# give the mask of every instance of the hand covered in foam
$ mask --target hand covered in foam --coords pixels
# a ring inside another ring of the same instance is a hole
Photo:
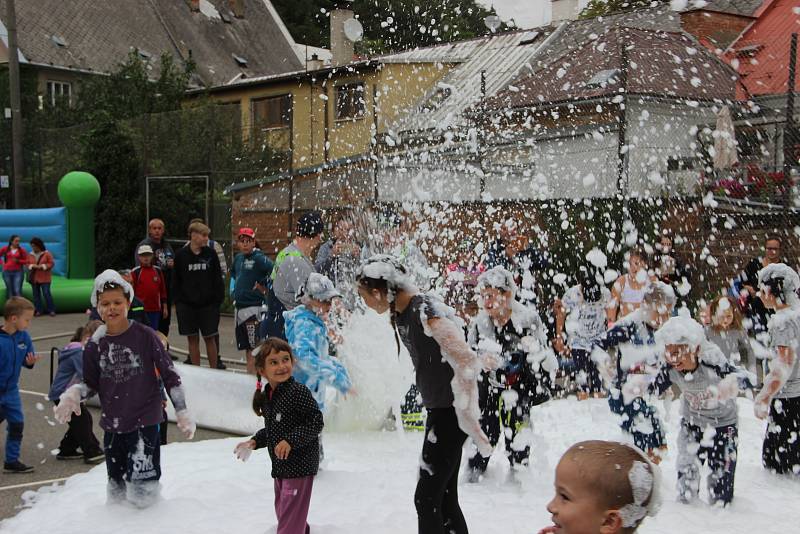
[[[187,439],[189,440],[193,439],[196,429],[196,423],[186,408],[177,412],[176,413],[177,426]]]
[[[623,400],[625,404],[629,404],[637,398],[648,394],[649,387],[653,380],[652,376],[645,374],[629,374],[626,379],[622,387]]]
[[[79,383],[71,386],[60,395],[58,405],[54,407],[55,418],[59,423],[64,424],[69,422],[73,413],[76,415],[81,415],[81,387]]]
[[[255,447],[255,442],[253,439],[237,444],[234,450],[234,454],[237,459],[243,462],[247,462]]]

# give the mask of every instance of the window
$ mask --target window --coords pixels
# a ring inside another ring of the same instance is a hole
[[[52,107],[60,104],[66,104],[67,106],[71,106],[71,85],[69,82],[55,81],[46,81],[47,95],[47,101]]]
[[[252,101],[252,126],[255,131],[270,129],[285,128],[290,126],[292,107],[292,98],[291,94],[265,98]]]
[[[336,87],[336,114],[335,116],[336,120],[353,120],[362,118],[365,115],[366,107],[364,95],[364,82],[360,82],[351,84],[341,85]]]

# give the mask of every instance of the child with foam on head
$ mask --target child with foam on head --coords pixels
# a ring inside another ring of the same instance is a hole
[[[797,295],[800,285],[800,278],[794,270],[782,263],[766,265],[758,274],[761,300],[767,308],[775,310],[767,325],[770,340],[769,344],[774,353],[769,363],[770,372],[764,377],[764,386],[756,397],[754,404],[755,415],[760,419],[769,419],[762,449],[762,462],[765,467],[777,473],[800,475],[800,359],[797,353],[797,348],[800,341],[800,300]]]
[[[159,374],[175,408],[178,427],[189,440],[195,433],[195,424],[186,407],[185,396],[179,375],[175,371],[170,358],[152,328],[126,318],[133,295],[133,288],[116,271],[106,270],[95,279],[91,297],[92,305],[96,306],[105,324],[96,331],[84,348],[83,365],[83,382],[70,386],[60,395],[59,404],[55,409],[56,419],[62,423],[68,422],[73,414],[81,414],[81,400],[97,393],[102,409],[100,425],[105,432],[104,447],[108,479],[108,497],[110,502],[126,500],[138,507],[147,507],[158,499],[160,488],[159,480],[161,475],[159,428],[164,423]]]
[[[83,352],[86,344],[94,333],[103,323],[98,320],[91,320],[84,326],[78,328],[70,342],[58,354],[58,367],[47,398],[58,405],[60,396],[69,386],[82,380],[83,370]],[[74,415],[69,422],[69,427],[58,447],[59,451],[56,458],[60,460],[83,459],[86,464],[95,464],[103,460],[104,454],[99,442],[93,433],[93,419],[90,411],[83,409],[79,415]]]
[[[263,341],[253,352],[257,373],[257,384],[252,403],[253,411],[264,418],[265,427],[257,432],[252,438],[237,445],[234,452],[237,459],[247,461],[253,450],[267,447],[272,465],[271,474],[274,481],[274,505],[278,521],[277,534],[306,534],[310,531],[307,520],[314,478],[319,470],[319,437],[323,427],[323,416],[309,389],[292,377],[295,360],[290,345],[282,339],[271,337]],[[267,388],[262,391],[261,376],[267,379]]]
[[[337,359],[329,357],[329,334],[326,321],[334,299],[341,297],[341,293],[335,288],[333,282],[325,276],[318,273],[312,273],[298,291],[297,299],[302,304],[291,310],[283,312],[287,339],[292,348],[296,361],[293,372],[294,378],[310,389],[321,411],[325,412],[327,386],[331,385],[344,395],[352,389],[351,380],[345,367]]]
[[[592,357],[609,389],[608,403],[612,412],[620,416],[620,425],[623,431],[631,435],[636,446],[645,451],[653,462],[659,463],[667,448],[660,417],[656,409],[645,396],[623,397],[622,392],[628,381],[649,380],[657,373],[659,353],[655,344],[654,332],[671,317],[676,298],[673,289],[662,282],[651,282],[645,287],[642,306],[621,319],[596,342]],[[618,349],[614,359],[605,351],[613,348]]]
[[[420,533],[452,532],[456,534],[465,534],[468,529],[459,504],[457,485],[463,444],[468,436],[473,438],[482,457],[490,457],[494,448],[481,428],[477,381],[481,369],[489,364],[480,359],[465,341],[462,322],[451,308],[433,293],[421,294],[410,280],[408,270],[395,256],[377,254],[363,262],[356,274],[358,291],[365,304],[380,314],[388,312],[395,332],[398,354],[400,337],[408,350],[414,366],[417,386],[428,414],[415,499]]]
[[[702,326],[689,317],[677,316],[668,320],[655,334],[657,343],[664,346],[664,361],[662,370],[652,383],[629,384],[630,388],[623,394],[640,395],[644,392],[635,388],[651,388],[662,392],[675,385],[682,393],[680,430],[678,436],[677,481],[678,499],[687,504],[697,498],[700,486],[700,469],[703,463],[707,463],[711,471],[708,477],[709,500],[711,504],[729,505],[733,499],[738,443],[738,413],[736,398],[741,390],[752,389],[755,378],[753,374],[732,364],[717,346],[706,339]]]
[[[31,338],[27,331],[35,311],[34,305],[24,297],[12,296],[5,303],[3,312],[4,323],[0,329],[0,422],[7,420],[7,435],[4,468],[4,472],[17,474],[32,472],[34,468],[21,462],[19,458],[24,426],[24,419],[19,388],[20,371],[23,366],[31,369],[39,358],[35,353]]]
[[[553,525],[540,530],[539,534],[629,534],[635,532],[646,516],[654,517],[661,506],[660,471],[640,450],[625,444],[607,441],[594,440],[576,443],[565,452],[556,468],[555,485],[555,495],[546,508],[551,513]]]
[[[531,407],[546,402],[549,398],[549,388],[559,364],[547,342],[546,331],[535,308],[524,305],[515,299],[518,288],[511,272],[499,265],[478,276],[479,303],[480,311],[469,327],[468,343],[477,353],[497,359],[498,369],[482,372],[478,384],[482,428],[494,446],[500,441],[501,433],[505,436],[506,455],[512,467],[512,478],[518,468],[529,464],[531,433],[529,429]],[[468,482],[478,482],[488,466],[490,458],[478,452],[469,461]]]

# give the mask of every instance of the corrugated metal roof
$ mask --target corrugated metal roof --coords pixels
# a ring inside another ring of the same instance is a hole
[[[426,62],[457,63],[467,61],[472,55],[488,38],[483,37],[463,41],[421,48],[417,48],[401,52],[382,55],[375,58],[375,59],[384,63],[403,63]]]
[[[463,125],[462,111],[480,101],[481,97],[481,73],[485,71],[486,94],[491,95],[508,86],[509,82],[516,77],[534,56],[549,34],[553,32],[553,27],[543,27],[536,30],[540,33],[533,39],[530,31],[521,31],[486,37],[458,44],[470,45],[461,47],[456,53],[470,51],[469,56],[462,60],[461,64],[443,77],[441,81],[425,95],[417,105],[418,112],[404,113],[390,129],[397,132],[424,131],[435,129],[442,130],[452,127]]]

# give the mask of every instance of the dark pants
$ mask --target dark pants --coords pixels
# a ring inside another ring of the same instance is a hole
[[[637,397],[630,403],[625,403],[620,389],[612,387],[608,399],[608,403],[612,412],[620,416],[621,429],[633,437],[634,443],[639,449],[646,452],[650,449],[656,449],[666,445],[661,423],[655,408],[651,406],[641,397]]]
[[[70,454],[76,452],[79,447],[83,453],[85,460],[94,457],[103,452],[98,440],[95,436],[93,430],[93,419],[90,411],[84,406],[82,406],[80,415],[73,414],[68,423],[68,430],[64,435],[59,445],[59,451],[63,454]],[[59,401],[57,399],[54,404],[58,405]]]
[[[146,506],[153,503],[158,494],[158,482],[161,476],[160,457],[160,442],[159,425],[152,425],[125,433],[106,432],[104,436],[104,447],[106,464],[109,481],[109,498],[116,501],[126,498],[138,506]]]
[[[51,284],[49,283],[44,284],[34,283],[32,286],[33,301],[35,309],[39,314],[50,313],[55,313],[55,309],[51,291]],[[41,306],[44,302],[45,307]]]
[[[463,444],[467,436],[459,427],[454,408],[428,409],[425,438],[422,451],[419,477],[414,499],[418,517],[418,534],[468,534],[467,526],[458,502],[457,484]]]
[[[169,337],[169,331],[171,322],[173,303],[172,298],[169,287],[169,280],[168,279],[167,290],[167,316],[165,317],[162,316],[159,320],[158,326],[158,330],[164,334],[165,336]]]
[[[531,447],[526,444],[523,448],[515,447],[513,443],[522,425],[529,420],[530,404],[519,382],[507,389],[492,386],[484,375],[478,384],[479,392],[479,403],[481,410],[481,426],[493,447],[497,444],[500,438],[502,429],[505,428],[505,442],[506,454],[511,465],[520,464],[527,465]],[[491,458],[476,453],[469,461],[469,468],[484,472]]]
[[[7,290],[6,297],[7,298],[14,296],[21,296],[24,273],[22,270],[14,271],[7,271],[3,270],[3,279]]]
[[[0,392],[0,423],[7,420],[7,434],[5,454],[5,463],[13,463],[19,459],[24,427],[24,420],[20,396],[17,388],[6,392]]]
[[[797,474],[794,470],[800,463],[800,397],[782,399],[773,399],[771,403],[766,434],[764,438],[762,450],[762,462],[765,468],[780,474]]]
[[[591,358],[591,352],[581,349],[572,349],[571,353],[575,366],[578,390],[582,392],[593,393],[598,393],[603,391],[601,378],[595,362]]]
[[[162,314],[159,310],[154,312],[145,312],[146,317],[149,325],[154,331],[159,331],[159,327],[160,321]]]
[[[734,481],[738,444],[738,432],[736,424],[716,428],[712,443],[707,443],[704,439],[704,428],[690,424],[682,419],[678,439],[678,456],[676,464],[678,475],[678,498],[684,502],[690,502],[698,496],[700,484],[700,469],[705,462],[711,471],[707,481],[710,503],[721,503],[727,505],[732,501],[734,492]]]

